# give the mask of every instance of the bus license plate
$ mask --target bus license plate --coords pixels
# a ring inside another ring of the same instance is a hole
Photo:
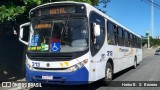
[[[42,76],[42,79],[49,80],[53,80],[53,76]]]

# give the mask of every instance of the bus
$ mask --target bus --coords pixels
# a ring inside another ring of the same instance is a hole
[[[20,25],[20,29],[19,40],[26,45],[27,45],[25,66],[26,74],[26,80],[30,82],[37,82],[51,84],[67,84],[71,85],[78,84],[87,84],[99,80],[103,80],[105,84],[109,85],[113,78],[114,74],[132,66],[132,67],[136,68],[137,64],[139,64],[142,60],[141,37],[108,16],[89,4],[80,2],[65,1],[61,2],[54,2],[40,5],[30,10],[29,15],[30,22]],[[27,26],[29,27],[29,32],[28,41],[23,40],[24,30],[23,28]]]

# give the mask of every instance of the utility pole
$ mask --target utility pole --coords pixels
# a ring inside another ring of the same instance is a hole
[[[160,3],[156,2],[154,1],[156,0],[140,0],[150,4],[151,6],[151,22],[150,26],[151,24],[150,29],[150,37],[151,35],[154,39],[156,36],[156,31],[154,29],[154,7],[157,7],[155,8],[160,9]]]
[[[148,50],[150,47],[150,36],[148,36]]]
[[[154,0],[152,0],[152,1],[151,5],[152,3],[151,8],[151,35],[153,39],[154,37]]]
[[[149,50],[150,46],[150,36],[149,31],[146,31],[146,37],[148,40],[148,46],[147,44]]]

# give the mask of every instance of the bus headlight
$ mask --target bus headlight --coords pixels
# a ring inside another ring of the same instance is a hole
[[[28,59],[26,59],[25,63],[27,67],[31,70],[34,68],[32,66],[28,64]]]
[[[27,64],[26,65],[31,71],[33,68],[31,65]]]
[[[88,61],[88,59],[86,59],[81,62],[70,67],[69,70],[71,72],[76,71],[78,69],[83,67]]]

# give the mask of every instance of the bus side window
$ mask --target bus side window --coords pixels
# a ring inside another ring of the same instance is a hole
[[[130,34],[131,33],[127,32],[128,36],[127,39],[128,37],[128,47],[130,47]]]
[[[93,23],[90,23],[91,35],[91,42],[94,43],[95,36],[94,35],[94,28]]]
[[[123,28],[122,31],[122,41],[123,45],[121,46],[125,46],[125,32]]]
[[[101,16],[97,13],[93,12],[91,12],[90,17],[90,24],[91,36],[90,34],[91,41],[90,39],[91,45],[91,49],[92,53],[91,51],[92,56],[93,56],[98,53],[98,52],[102,47],[104,43],[105,39],[105,18]],[[94,28],[93,23],[97,23],[95,24],[100,25],[100,36],[95,36],[94,32]]]
[[[138,48],[142,48],[142,44],[141,46],[142,41],[140,37],[139,40],[140,38],[140,47]]]
[[[123,40],[123,33],[122,28],[118,27],[118,44],[119,46],[123,46],[124,45]]]
[[[137,48],[137,36],[135,36],[134,41],[135,46],[134,44],[135,48]]]
[[[128,43],[128,33],[125,29],[124,31],[124,36],[125,34],[124,38],[125,46],[128,47],[129,46]]]
[[[135,37],[132,33],[132,46],[134,49],[135,45],[134,42],[135,44],[134,39]]]
[[[133,39],[131,32],[130,34],[130,46],[131,48],[133,46],[132,41],[132,37]]]
[[[115,42],[116,46],[118,42],[118,34],[117,29],[117,25],[114,26],[114,32]]]
[[[108,27],[107,30],[107,38],[108,44],[113,45],[115,45],[115,30],[114,32],[115,28],[115,25],[111,22],[109,20],[107,27]]]
[[[92,36],[91,34],[92,41],[94,44],[95,51],[98,51],[101,47],[104,41],[105,33],[105,28],[101,26],[100,27],[100,36],[96,36],[94,35],[93,24],[91,24],[91,32]],[[96,40],[96,43],[94,43],[94,40]]]

